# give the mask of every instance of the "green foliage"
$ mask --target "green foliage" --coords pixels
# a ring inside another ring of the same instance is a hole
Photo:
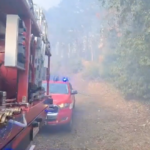
[[[113,9],[117,10],[116,16],[117,20],[119,23],[119,27],[122,33],[122,36],[116,44],[117,46],[114,51],[113,53],[110,51],[113,56],[114,59],[111,59],[111,61],[107,61],[108,60],[110,60],[108,55],[105,56],[106,58],[106,62],[105,60],[103,64],[103,69],[105,67],[104,66],[108,66],[108,62],[110,64],[107,71],[104,71],[104,75],[106,76],[105,74],[110,75],[106,77],[110,79],[111,79],[115,85],[119,88],[126,97],[149,99],[150,99],[150,76],[149,78],[150,72],[150,14],[150,4],[148,0],[137,0],[139,1],[131,0],[125,0],[127,1],[119,0],[112,0],[114,1],[106,0],[104,1],[102,0],[104,5],[109,9]],[[118,16],[120,17],[118,19],[117,16]]]

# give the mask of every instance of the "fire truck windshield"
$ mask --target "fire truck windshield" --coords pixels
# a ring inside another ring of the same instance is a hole
[[[50,88],[49,92],[52,94],[68,94],[68,88],[67,84],[55,83],[50,83]],[[47,89],[47,83],[43,83],[42,85],[45,89],[46,91]]]

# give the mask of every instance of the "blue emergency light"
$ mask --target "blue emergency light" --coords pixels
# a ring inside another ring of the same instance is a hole
[[[51,111],[47,109],[46,108],[45,113],[47,113],[51,112]]]
[[[53,79],[53,81],[58,82],[56,81],[61,81],[58,76],[54,76]],[[63,77],[62,80],[64,82],[68,82],[70,80],[66,77]]]
[[[69,81],[67,77],[63,77],[62,81],[63,79],[63,82],[65,82]]]

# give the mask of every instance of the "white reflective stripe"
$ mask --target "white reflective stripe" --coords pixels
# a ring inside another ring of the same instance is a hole
[[[57,113],[48,112],[47,115],[48,116],[57,116],[59,114]]]

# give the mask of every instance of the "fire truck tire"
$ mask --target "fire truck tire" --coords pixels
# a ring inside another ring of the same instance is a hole
[[[75,109],[75,104],[74,102],[73,109]]]
[[[67,132],[71,132],[72,130],[73,123],[73,119],[71,118],[70,122],[65,125],[65,129]]]
[[[73,109],[75,109],[75,102],[74,100]]]

